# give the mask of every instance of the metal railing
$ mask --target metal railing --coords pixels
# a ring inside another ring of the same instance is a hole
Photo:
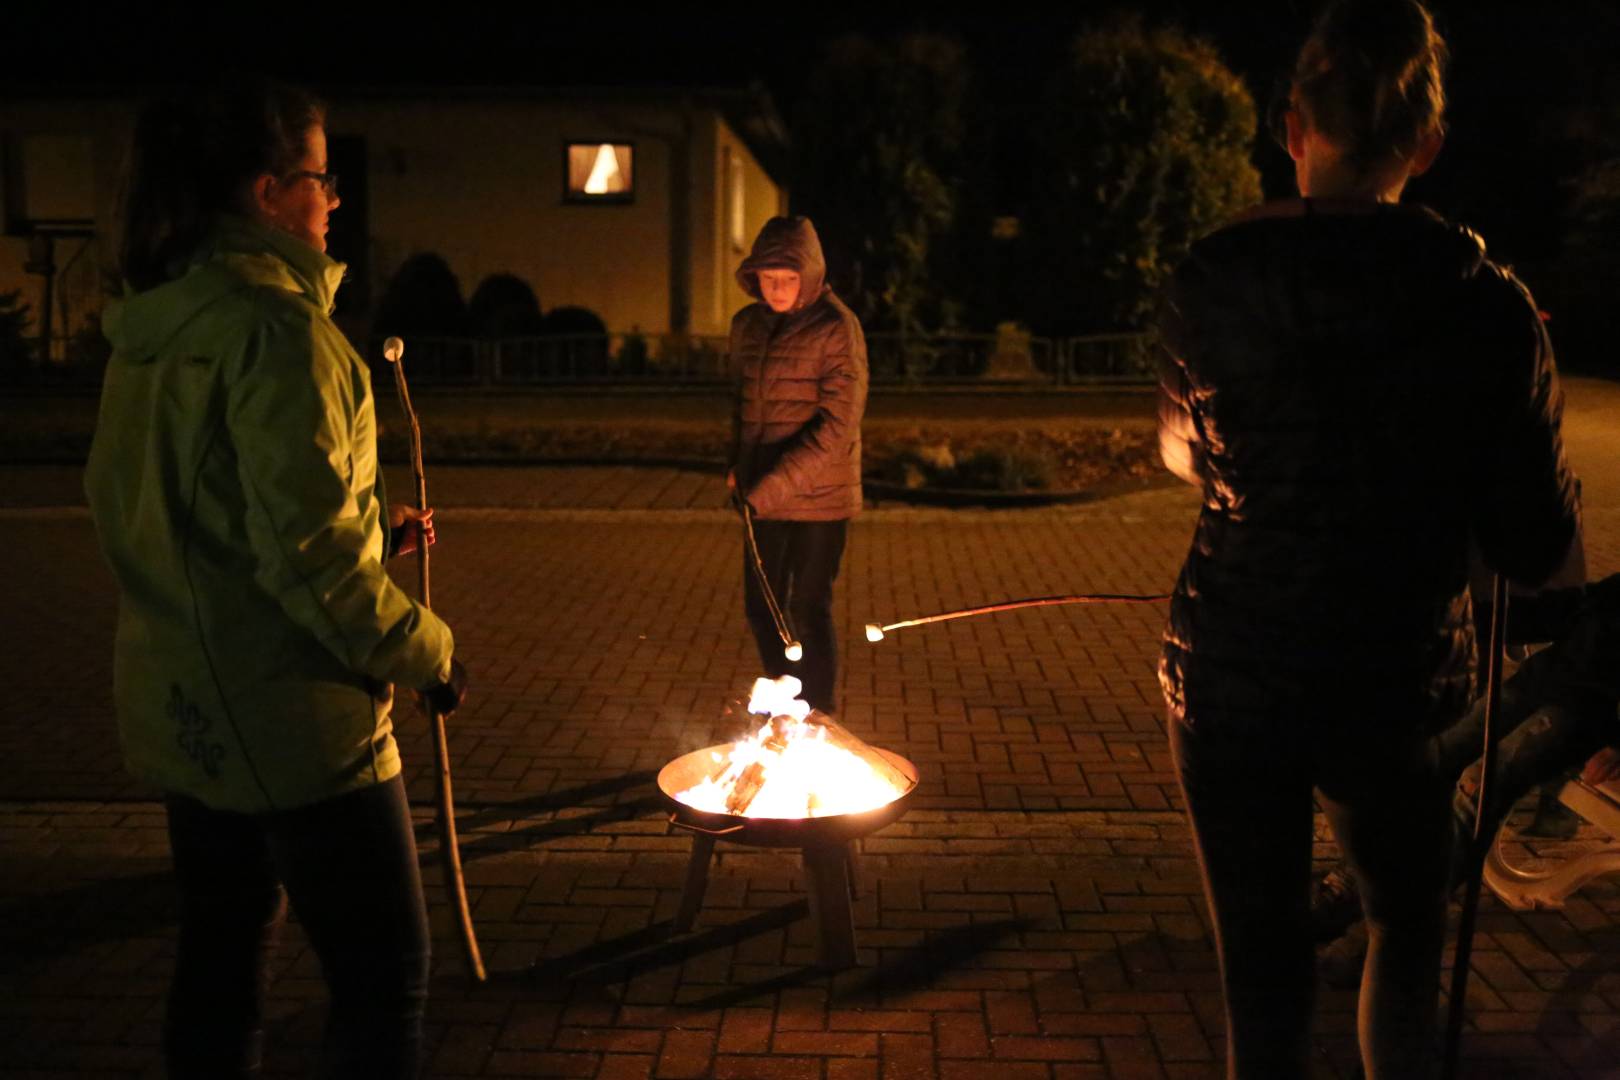
[[[890,333],[866,334],[870,380],[877,385],[1005,385],[1048,384],[1060,380],[1062,372],[1062,343],[1054,339],[977,334],[906,335]]]
[[[503,388],[593,386],[722,386],[731,378],[726,338],[718,336],[630,333],[494,339],[406,337],[406,359],[413,383],[448,388]],[[886,388],[1068,386],[1149,381],[1156,371],[1156,338],[1147,333],[1121,333],[1057,339],[1019,335],[963,334],[909,335],[874,333],[866,336],[871,383]],[[48,352],[33,340],[25,352],[0,364],[0,385],[8,388],[83,390],[99,386],[106,350],[91,348],[82,336],[53,341]],[[381,355],[381,338],[368,342],[365,354],[374,364]]]
[[[1063,343],[1063,369],[1061,382],[1072,384],[1099,382],[1141,382],[1155,380],[1159,366],[1159,341],[1156,333],[1139,331],[1092,335],[1065,339]]]
[[[699,386],[724,384],[731,378],[726,338],[720,336],[631,333],[480,340],[460,338],[405,338],[412,379],[424,384],[448,387],[501,387],[599,385]],[[1123,333],[1062,339],[964,334],[914,335],[876,333],[866,335],[870,380],[877,386],[1015,387],[1077,385],[1095,382],[1138,382],[1152,377],[1155,367],[1155,340],[1146,333]],[[368,352],[380,355],[380,339]]]
[[[407,362],[413,382],[444,386],[524,387],[528,386],[613,384],[697,385],[726,382],[726,338],[718,336],[621,334],[565,335],[505,339],[405,338]],[[380,339],[368,350],[371,356],[381,355]]]
[[[1157,368],[1156,337],[1148,333],[1130,332],[1055,339],[1014,335],[974,335],[962,334],[915,336],[868,334],[868,357],[873,384],[991,386],[1081,385],[1096,382],[1138,382],[1153,378]]]

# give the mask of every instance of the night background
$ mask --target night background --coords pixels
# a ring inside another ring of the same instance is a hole
[[[295,17],[212,11],[119,9],[86,20],[66,9],[13,16],[13,40],[38,42],[0,76],[18,91],[162,84],[170,67],[200,76],[224,61],[313,86],[334,97],[340,130],[344,92],[355,89],[509,87],[765,88],[785,124],[789,147],[773,165],[792,193],[793,209],[817,217],[833,261],[834,285],[858,294],[847,252],[899,217],[892,203],[853,208],[867,189],[840,176],[873,140],[895,132],[904,152],[930,159],[950,202],[941,216],[917,227],[930,241],[921,266],[897,271],[916,295],[899,309],[874,299],[856,309],[875,329],[988,331],[1007,318],[1051,334],[1137,328],[1153,281],[1129,283],[1127,296],[1087,311],[1069,299],[1092,289],[1085,266],[1119,245],[1103,234],[1090,254],[1052,235],[1080,228],[1062,215],[1041,216],[1042,184],[1085,144],[1052,145],[1066,92],[1053,86],[1079,32],[1125,21],[1149,28],[1172,24],[1212,43],[1252,96],[1262,129],[1250,156],[1268,198],[1292,193],[1291,162],[1264,133],[1265,112],[1318,5],[1304,0],[1268,0],[1220,5],[1160,0],[1133,4],[1076,3],[1057,14],[1014,5],[995,12],[948,12],[907,5],[688,8],[550,4],[492,12],[424,16],[379,8],[311,10]],[[1602,335],[1605,282],[1617,277],[1616,162],[1620,148],[1620,6],[1605,0],[1441,2],[1432,5],[1452,51],[1448,142],[1437,166],[1406,195],[1482,232],[1493,255],[1516,266],[1549,312],[1565,363],[1585,367],[1612,365]],[[918,36],[957,50],[921,70],[950,89],[898,90],[903,108],[849,109],[851,78],[884,81],[897,41]],[[866,68],[849,78],[821,78],[830,56],[852,36],[867,39]],[[1019,238],[988,241],[996,218],[1019,218]],[[1066,285],[1042,281],[1054,260],[1071,264]],[[1149,256],[1170,266],[1183,250],[1173,243]],[[891,266],[881,250],[866,271],[873,282]],[[1189,239],[1215,222],[1189,221]],[[932,130],[941,115],[950,131]]]

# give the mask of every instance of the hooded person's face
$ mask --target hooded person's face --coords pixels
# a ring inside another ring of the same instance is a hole
[[[801,286],[801,275],[796,271],[788,269],[764,269],[756,274],[762,298],[773,311],[783,313],[792,309],[798,298]]]

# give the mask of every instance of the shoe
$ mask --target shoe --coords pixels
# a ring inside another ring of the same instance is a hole
[[[1335,867],[1324,875],[1317,883],[1312,895],[1310,915],[1314,942],[1321,944],[1338,939],[1349,927],[1362,919],[1363,915],[1358,889],[1352,875],[1344,867]]]

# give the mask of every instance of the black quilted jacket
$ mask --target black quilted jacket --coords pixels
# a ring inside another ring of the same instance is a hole
[[[1519,582],[1536,584],[1556,570],[1577,528],[1577,498],[1560,437],[1561,396],[1549,342],[1530,296],[1509,272],[1487,259],[1479,237],[1422,209],[1295,202],[1263,208],[1198,243],[1166,289],[1159,322],[1167,359],[1161,384],[1160,443],[1166,466],[1204,491],[1204,505],[1174,594],[1159,673],[1172,713],[1193,720],[1224,715],[1340,713],[1398,726],[1441,724],[1460,712],[1471,694],[1473,641],[1465,570],[1471,535],[1489,564]]]
[[[759,298],[758,271],[766,269],[795,269],[801,276],[800,302],[794,309],[779,315],[760,300],[735,315],[730,332],[730,361],[738,374],[731,459],[740,488],[759,518],[804,521],[842,520],[856,516],[862,507],[860,427],[869,390],[865,339],[856,316],[824,285],[825,265],[819,241],[808,218],[776,218],[768,222],[736,276],[746,292]]]

